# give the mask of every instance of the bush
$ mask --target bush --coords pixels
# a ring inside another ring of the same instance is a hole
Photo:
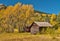
[[[23,27],[19,27],[18,30],[19,33],[24,32],[24,31]]]
[[[8,33],[13,33],[14,32],[14,28],[7,28],[4,30]]]
[[[47,34],[55,34],[55,28],[49,28],[49,26],[45,32]]]
[[[4,32],[4,28],[0,27],[0,33]]]

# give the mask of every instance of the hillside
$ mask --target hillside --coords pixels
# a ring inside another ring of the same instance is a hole
[[[46,14],[51,14],[49,13],[48,13],[40,11],[34,10],[35,13]]]

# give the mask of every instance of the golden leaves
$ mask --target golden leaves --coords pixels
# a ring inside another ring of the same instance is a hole
[[[46,14],[42,14],[42,16],[46,16]]]
[[[33,21],[44,21],[44,20],[47,20],[45,19],[47,16],[48,15],[48,17],[51,19],[49,20],[51,22],[51,24],[55,24],[57,22],[53,21],[54,19],[56,19],[56,15],[55,14],[50,15],[50,14],[40,14],[40,13],[34,13],[34,9],[32,5],[26,5],[26,4],[17,3],[17,4],[15,4],[14,6],[9,6],[5,10],[1,10],[0,13],[3,13],[4,16],[3,17],[5,16],[6,17],[5,19],[7,18],[7,20],[11,20],[12,19],[12,20],[17,20],[17,23],[19,21],[20,22],[23,21],[23,24],[25,20],[29,24],[29,23],[32,23]],[[0,17],[2,17],[2,15],[0,14]],[[6,15],[6,16],[5,15]],[[8,16],[8,17],[7,16]],[[13,19],[14,18],[14,19]]]
[[[4,15],[7,15],[11,13],[13,8],[13,6],[8,6],[4,12]]]

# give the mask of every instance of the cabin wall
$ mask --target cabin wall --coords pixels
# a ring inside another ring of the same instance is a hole
[[[30,30],[31,33],[34,34],[38,33],[39,31],[39,26],[38,26],[35,24],[34,23]]]

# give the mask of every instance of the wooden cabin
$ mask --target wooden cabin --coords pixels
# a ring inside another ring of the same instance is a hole
[[[39,32],[44,28],[46,30],[47,27],[52,27],[52,25],[50,23],[46,22],[34,22],[30,25],[32,26],[26,27],[26,29],[25,30],[32,33],[33,34],[35,34]]]

